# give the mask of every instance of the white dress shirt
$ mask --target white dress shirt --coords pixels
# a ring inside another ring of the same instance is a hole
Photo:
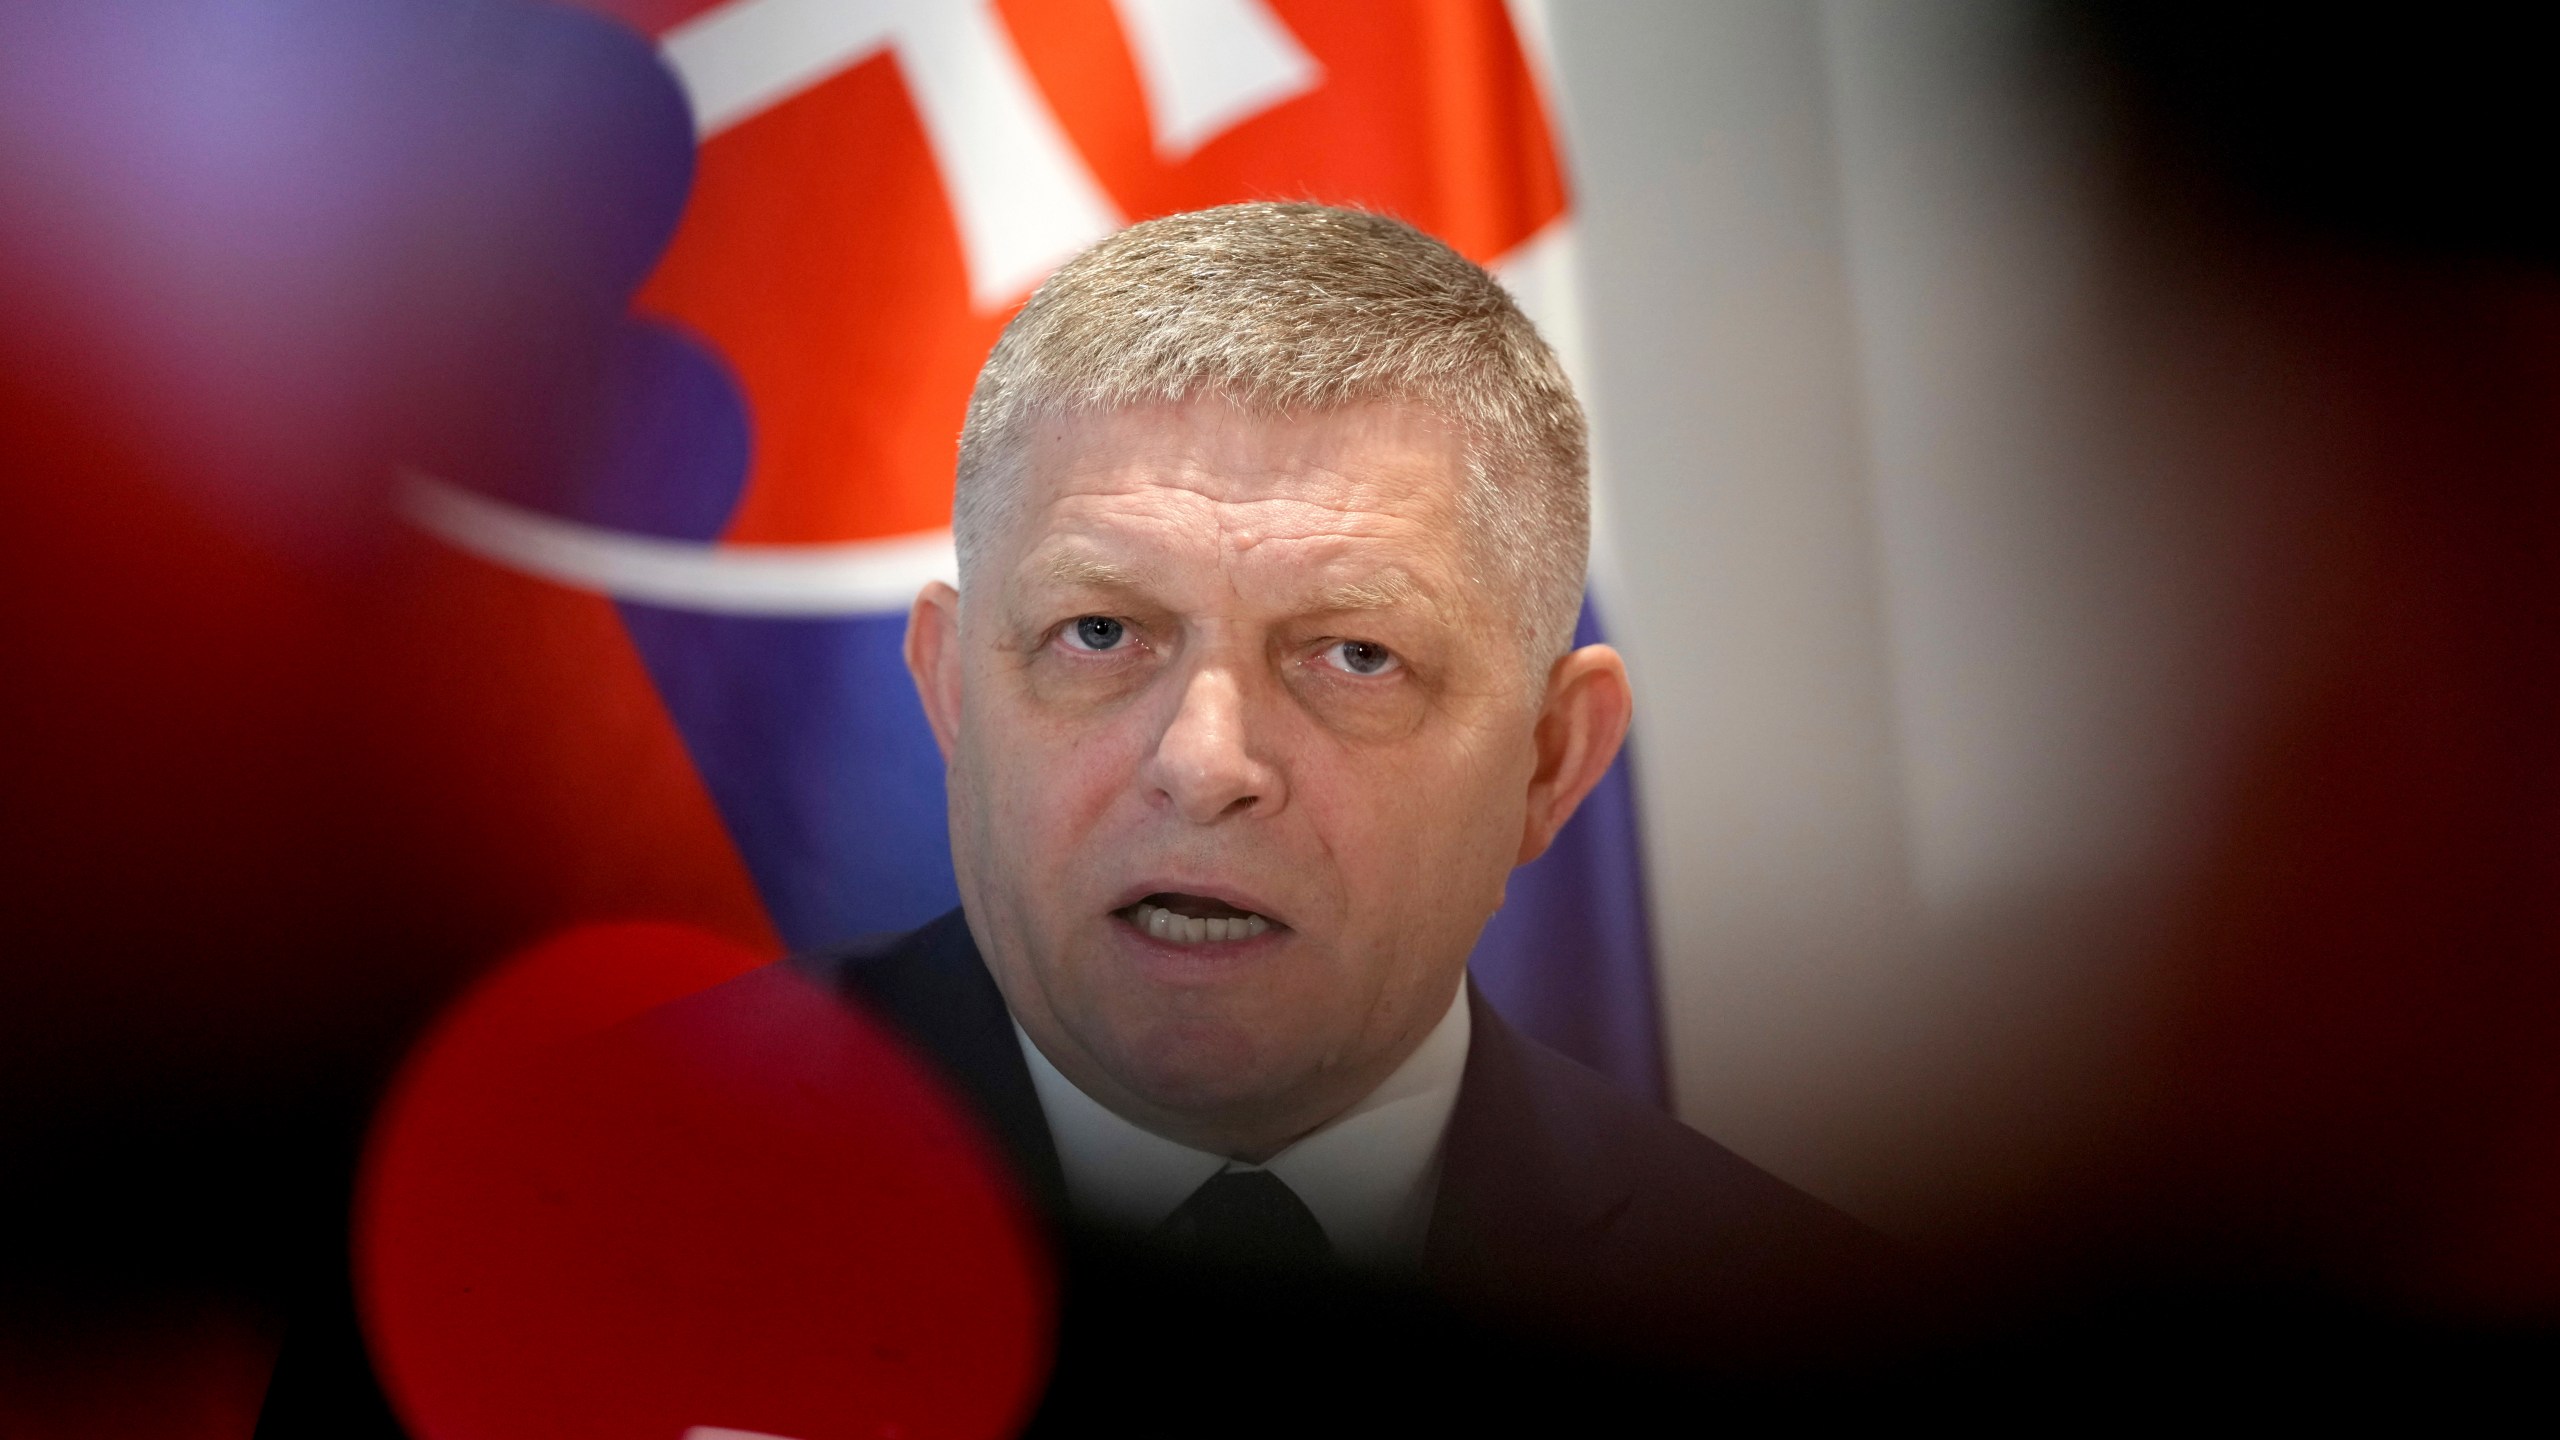
[[[1184,1145],[1137,1126],[1089,1096],[1059,1072],[1017,1023],[1015,1032],[1060,1158],[1070,1205],[1082,1218],[1139,1233],[1155,1229],[1205,1181],[1224,1171],[1268,1169],[1310,1209],[1341,1260],[1382,1269],[1417,1269],[1437,1187],[1443,1137],[1457,1100],[1470,1040],[1470,1017],[1463,983],[1445,1014],[1408,1058],[1364,1099],[1258,1166]]]

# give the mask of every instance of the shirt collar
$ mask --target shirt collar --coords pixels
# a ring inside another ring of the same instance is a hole
[[[1016,1022],[1015,1033],[1058,1152],[1071,1206],[1083,1218],[1136,1233],[1153,1229],[1209,1178],[1225,1170],[1268,1169],[1307,1205],[1343,1259],[1372,1267],[1411,1268],[1418,1263],[1438,1178],[1441,1142],[1458,1097],[1472,1030],[1463,982],[1443,1016],[1401,1065],[1361,1101],[1258,1166],[1187,1146],[1145,1130],[1093,1099],[1060,1073]]]

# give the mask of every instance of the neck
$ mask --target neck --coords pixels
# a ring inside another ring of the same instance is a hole
[[[1417,1033],[1392,1054],[1359,1069],[1325,1077],[1327,1084],[1298,1087],[1286,1096],[1185,1104],[1185,1097],[1152,1098],[1123,1085],[1079,1053],[1073,1066],[1046,1043],[1041,1047],[1064,1076],[1099,1103],[1142,1128],[1194,1149],[1254,1164],[1263,1163],[1344,1113],[1377,1087],[1413,1050],[1422,1037]]]
[[[1063,1076],[1094,1101],[1138,1127],[1190,1148],[1260,1165],[1337,1118],[1372,1094],[1414,1054],[1448,1012],[1446,1004],[1433,1010],[1395,1044],[1357,1068],[1325,1073],[1274,1096],[1210,1097],[1147,1094],[1121,1082],[1080,1046],[1051,1027],[1023,1024],[1025,1032]]]

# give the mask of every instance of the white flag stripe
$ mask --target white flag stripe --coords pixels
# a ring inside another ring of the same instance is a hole
[[[925,130],[963,248],[973,305],[985,311],[1015,302],[1060,262],[1120,227],[1121,216],[1065,134],[1029,73],[998,13],[984,0],[737,0],[669,30],[661,47],[688,95],[699,136],[707,139],[885,50],[893,53]]]
[[[1588,397],[1590,376],[1577,272],[1578,259],[1570,213],[1552,221],[1488,266],[1557,355],[1579,394]]]
[[[1114,0],[1117,14],[1141,79],[1156,153],[1167,161],[1185,160],[1211,139],[1247,119],[1322,83],[1322,68],[1262,0]]]
[[[716,545],[691,543],[597,528],[514,506],[412,471],[401,486],[400,507],[411,521],[467,553],[501,566],[567,586],[624,600],[702,612],[773,616],[821,616],[904,612],[929,580],[956,581],[956,560],[948,530],[878,541],[793,545]]]
[[[940,171],[966,255],[972,302],[980,311],[998,309],[1019,299],[1060,263],[1121,227],[1123,219],[1064,132],[1033,81],[999,16],[987,4],[918,6],[899,26],[897,55]]]
[[[905,0],[738,0],[701,14],[669,30],[662,39],[662,51],[682,83],[695,114],[697,135],[706,138],[817,84],[889,44]]]
[[[1568,211],[1489,266],[1555,352],[1588,412],[1595,402],[1592,357],[1586,336],[1573,217]],[[1588,563],[1591,583],[1604,603],[1620,594],[1621,572],[1615,550],[1608,458],[1602,451],[1603,434],[1595,424],[1591,442],[1591,550]]]

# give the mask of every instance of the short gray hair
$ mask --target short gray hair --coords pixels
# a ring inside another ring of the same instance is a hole
[[[1586,418],[1555,355],[1495,278],[1441,242],[1397,220],[1361,211],[1301,203],[1249,202],[1170,216],[1125,228],[1067,263],[1039,287],[1004,331],[979,374],[960,440],[954,530],[964,576],[1011,514],[1028,427],[1041,419],[1211,398],[1260,414],[1316,413],[1362,403],[1413,402],[1458,430],[1467,451],[1470,480],[1459,500],[1460,521],[1481,557],[1513,580],[1524,603],[1520,634],[1540,668],[1571,646],[1590,547]]]

